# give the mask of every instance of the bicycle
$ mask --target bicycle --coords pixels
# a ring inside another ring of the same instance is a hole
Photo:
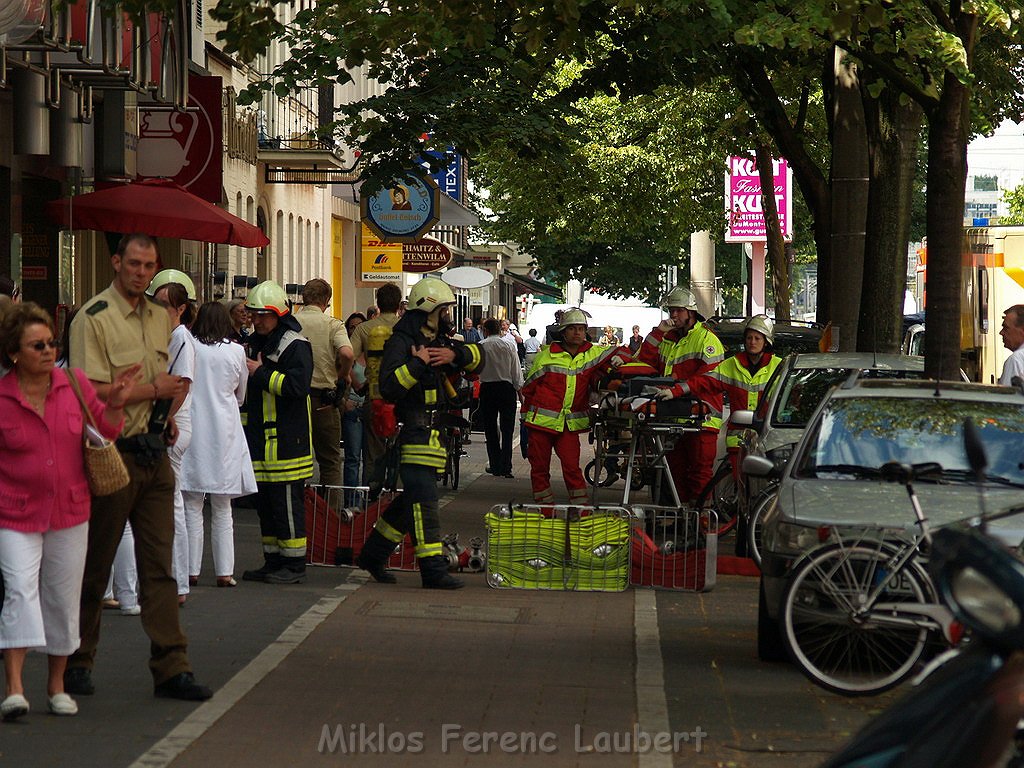
[[[738,520],[739,506],[738,488],[728,451],[719,461],[710,479],[695,499],[693,507],[702,512],[715,511],[717,522],[714,529],[707,532],[722,536],[735,528]]]
[[[822,527],[819,534],[829,539],[808,553],[792,568],[783,597],[781,614],[783,633],[793,660],[814,683],[833,692],[849,696],[876,694],[896,686],[908,677],[937,634],[949,644],[954,644],[958,630],[950,610],[938,600],[933,583],[920,562],[931,541],[931,533],[912,486],[913,479],[942,470],[936,463],[905,466],[892,462],[880,468],[882,478],[902,483],[907,488],[919,530],[866,527],[854,535]]]
[[[460,467],[461,457],[465,452],[463,448],[463,434],[472,424],[458,414],[440,414],[438,421],[438,426],[442,443],[445,447],[446,455],[445,466],[442,472],[441,482],[445,486],[449,485],[453,491],[458,490],[460,481]]]
[[[758,567],[761,568],[762,562],[761,554],[762,550],[763,520],[766,513],[775,503],[777,496],[779,484],[777,480],[772,482],[755,497],[751,505],[751,510],[746,522],[746,534],[747,553]]]

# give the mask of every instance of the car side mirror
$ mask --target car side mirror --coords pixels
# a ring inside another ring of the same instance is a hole
[[[756,477],[769,478],[779,477],[780,471],[775,465],[773,461],[763,456],[748,455],[743,459],[742,468],[744,474]]]
[[[736,410],[731,413],[729,419],[731,426],[741,426],[748,427],[752,426],[755,420],[754,412],[750,410]]]

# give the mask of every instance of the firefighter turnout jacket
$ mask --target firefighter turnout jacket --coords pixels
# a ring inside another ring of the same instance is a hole
[[[422,331],[428,314],[420,310],[410,310],[405,313],[395,326],[385,345],[381,361],[379,385],[383,399],[394,404],[397,419],[402,425],[398,440],[401,463],[417,464],[443,470],[446,460],[446,451],[434,422],[436,412],[452,410],[451,401],[455,393],[449,377],[460,372],[472,373],[483,367],[484,351],[478,344],[454,341],[441,334],[429,339]],[[414,346],[451,348],[455,354],[454,362],[445,366],[432,367],[411,353]]]
[[[555,433],[587,431],[591,426],[590,392],[595,379],[610,368],[612,358],[617,352],[628,358],[628,352],[620,347],[602,346],[584,342],[573,357],[558,341],[542,348],[535,357],[522,389],[525,423],[531,427]]]
[[[676,328],[665,332],[656,326],[645,339],[636,357],[642,361],[660,370],[663,376],[672,378],[679,382],[684,382],[699,374],[706,374],[721,363],[724,357],[724,348],[717,336],[701,322],[697,322],[687,334]],[[722,391],[708,391],[707,396],[699,395],[710,410],[702,425],[703,429],[718,432],[722,426],[723,404]],[[672,389],[677,397],[685,393],[678,385]]]
[[[262,365],[250,376],[243,419],[256,480],[260,482],[290,482],[310,478],[313,472],[309,394],[313,368],[312,350],[309,341],[300,333],[301,327],[291,314],[280,317],[277,327],[267,336],[254,335],[249,338],[250,357],[257,360],[262,352]]]
[[[769,380],[781,362],[781,358],[767,353],[762,355],[761,365],[755,367],[746,352],[742,352],[725,360],[712,370],[689,379],[687,384],[692,394],[705,400],[715,392],[723,392],[728,399],[731,411],[744,410],[755,410]],[[730,428],[727,433],[727,448],[738,448],[744,428]]]

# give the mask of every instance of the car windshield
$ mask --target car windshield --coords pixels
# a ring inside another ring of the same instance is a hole
[[[991,483],[1024,486],[1024,465],[1021,461],[1021,446],[1024,435],[1024,407],[1014,403],[938,398],[853,397],[833,399],[825,409],[814,433],[810,435],[796,473],[802,477],[853,478],[878,477],[877,469],[890,460],[905,463],[936,462],[944,469],[939,482],[969,482],[972,478],[963,442],[963,420],[969,418],[977,427],[988,458],[987,478]]]
[[[793,369],[788,377],[781,383],[782,388],[772,418],[773,427],[805,428],[815,410],[831,387],[845,380],[853,370],[847,367],[821,368]],[[889,369],[872,369],[863,375],[873,378],[895,378],[918,379],[923,378],[923,371],[909,371]]]

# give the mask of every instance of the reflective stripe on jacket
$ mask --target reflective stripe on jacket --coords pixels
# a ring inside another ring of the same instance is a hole
[[[446,461],[446,450],[440,439],[440,432],[431,425],[434,412],[449,410],[451,384],[448,377],[461,371],[472,373],[483,367],[485,353],[479,344],[470,344],[439,338],[429,339],[421,332],[428,315],[419,309],[406,312],[394,327],[392,334],[385,344],[380,369],[380,390],[384,399],[395,404],[396,417],[402,425],[398,440],[401,462],[443,469]],[[455,355],[453,363],[443,366],[431,366],[411,353],[414,346],[451,348]]]
[[[250,340],[252,356],[262,354],[262,364],[249,378],[245,407],[244,425],[256,480],[260,482],[290,482],[311,477],[313,473],[309,393],[313,367],[311,344],[291,324],[299,325],[287,314],[268,337],[255,336]]]
[[[723,392],[728,398],[731,411],[756,409],[767,383],[781,362],[781,358],[770,354],[764,364],[751,374],[751,362],[745,352],[741,352],[724,361],[708,373],[697,376],[689,380],[688,385],[694,395],[702,398],[714,391]],[[727,448],[738,448],[745,427],[728,428],[727,437]]]
[[[660,369],[663,376],[670,377],[679,382],[687,381],[696,375],[708,373],[724,360],[724,348],[717,336],[701,322],[697,322],[684,336],[674,329],[667,332],[655,327],[643,342],[638,356],[640,360]],[[706,403],[710,411],[702,425],[703,429],[717,431],[722,427],[723,400],[721,391],[709,391],[706,397],[702,394],[696,395]]]
[[[532,427],[553,432],[579,432],[589,430],[591,419],[589,395],[594,378],[608,368],[612,356],[622,348],[593,345],[586,341],[573,356],[557,342],[542,348],[536,355],[522,390],[526,423]]]

